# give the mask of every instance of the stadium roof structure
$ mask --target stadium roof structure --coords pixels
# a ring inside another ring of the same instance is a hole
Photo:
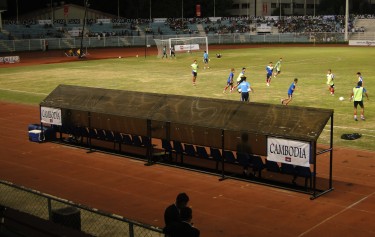
[[[42,112],[43,107],[61,110],[62,127],[108,130],[117,133],[128,134],[184,143],[235,151],[241,143],[243,135],[247,135],[252,154],[269,157],[268,142],[272,143],[274,139],[292,144],[300,143],[309,144],[309,153],[307,162],[314,165],[314,173],[316,173],[316,156],[326,152],[330,152],[330,164],[329,189],[316,196],[316,177],[314,176],[313,198],[332,190],[333,110],[316,108],[278,105],[259,103],[246,103],[238,101],[164,94],[86,87],[67,85],[58,85],[40,104]],[[330,119],[330,147],[326,150],[317,152],[317,140]],[[152,143],[147,146],[149,163],[152,163]],[[222,162],[222,169],[224,178],[224,162]]]

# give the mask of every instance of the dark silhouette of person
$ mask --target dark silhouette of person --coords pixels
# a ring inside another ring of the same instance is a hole
[[[238,145],[237,143],[237,153],[242,153],[247,155],[251,155],[252,154],[252,150],[250,145],[249,142],[249,138],[247,133],[242,133],[241,136],[241,141]],[[243,168],[243,172],[245,176],[247,176],[251,175],[248,170],[249,166],[244,166]],[[248,158],[250,159],[250,157]],[[250,162],[250,160],[248,161]]]
[[[189,207],[182,207],[180,211],[180,215],[181,221],[175,222],[165,228],[165,233],[166,233],[168,237],[199,237],[200,233],[199,229],[195,228],[192,223],[192,209]]]
[[[176,202],[170,205],[165,209],[164,216],[165,226],[167,227],[174,223],[175,222],[181,222],[180,211],[183,207],[186,207],[189,201],[189,198],[187,194],[185,193],[179,193],[176,198]]]

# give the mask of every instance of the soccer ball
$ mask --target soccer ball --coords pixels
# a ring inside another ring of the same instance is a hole
[[[339,100],[342,101],[344,100],[344,97],[339,97]]]

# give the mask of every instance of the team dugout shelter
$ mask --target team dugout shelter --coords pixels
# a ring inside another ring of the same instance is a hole
[[[258,176],[245,179],[251,182],[284,188],[306,193],[313,199],[333,190],[332,183],[333,137],[333,110],[307,107],[287,106],[252,102],[248,103],[237,101],[176,95],[139,92],[67,85],[58,85],[40,104],[40,113],[42,126],[51,127],[60,133],[60,140],[64,135],[76,136],[81,138],[80,142],[86,147],[92,148],[93,140],[106,140],[112,144],[110,148],[114,153],[124,152],[124,137],[138,137],[143,139],[142,147],[146,150],[145,159],[149,165],[158,161],[154,159],[158,150],[176,153],[176,164],[186,163],[190,156],[172,145],[182,144],[188,147],[202,147],[213,153],[205,157],[216,162],[215,171],[222,181],[232,175],[227,171],[228,167],[234,163],[252,166],[256,165]],[[260,175],[262,171],[269,172],[291,175],[295,177],[300,175],[310,181],[310,185],[303,187],[285,182],[271,181]],[[243,140],[244,135],[249,139],[245,140],[251,148],[251,153],[248,157],[262,158],[261,162],[244,164],[238,157],[231,161],[228,154],[236,154],[238,146]],[[326,148],[317,148],[317,140],[326,126],[329,131],[330,143]],[[218,151],[220,157],[212,157],[214,150]],[[177,163],[177,152],[182,156]],[[165,142],[169,144],[170,148],[164,146]],[[200,159],[196,159],[198,166]],[[298,170],[305,170],[301,174]],[[318,156],[325,153],[329,155]]]

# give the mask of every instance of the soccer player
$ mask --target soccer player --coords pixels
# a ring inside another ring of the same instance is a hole
[[[298,78],[295,78],[293,82],[290,86],[288,90],[288,98],[284,99],[281,100],[281,104],[286,105],[287,105],[292,101],[292,97],[293,93],[296,89],[296,85],[298,81]]]
[[[334,75],[331,71],[331,69],[329,69],[327,75],[326,74],[327,80],[326,84],[328,85],[328,90],[329,90],[331,95],[334,96]]]
[[[193,86],[196,86],[196,81],[199,65],[198,67],[197,60],[195,60],[194,60],[192,65],[191,63],[192,73],[193,77],[192,78]]]
[[[204,64],[204,69],[206,69],[206,65],[208,69],[209,67],[209,63],[208,65],[209,60],[209,56],[207,52],[205,51],[204,50],[203,59],[205,66]]]
[[[174,47],[172,46],[170,49],[170,58],[173,58],[171,57],[176,58],[175,51]]]
[[[274,77],[276,78],[281,72],[281,68],[282,58],[280,58],[275,65],[275,67],[273,67],[277,70],[274,72]]]
[[[358,82],[361,81],[362,83],[362,85],[364,85],[363,78],[361,74],[361,72],[357,72],[357,74],[356,74],[358,78]]]
[[[365,121],[364,112],[363,96],[364,94],[367,98],[368,101],[369,99],[366,89],[363,87],[362,82],[363,81],[358,81],[357,86],[353,88],[353,90],[350,96],[350,102],[353,98],[354,102],[354,120],[357,121],[358,121],[357,116],[357,108],[359,104],[361,108],[361,119]]]
[[[232,67],[229,75],[229,76],[227,80],[227,84],[223,91],[223,93],[226,93],[226,91],[230,86],[230,92],[234,91],[233,90],[233,83],[234,73],[235,69],[233,68]]]
[[[266,82],[267,86],[269,86],[272,78],[273,70],[272,62],[271,61],[267,67],[266,65],[266,73],[267,71],[266,78]]]
[[[162,60],[165,56],[165,58],[168,58],[167,54],[167,50],[165,45],[163,48],[163,53]]]
[[[249,93],[251,90],[254,94],[254,91],[249,82],[246,81],[246,77],[242,77],[241,82],[238,87],[239,87],[238,91],[242,94],[241,95],[240,101],[247,102],[249,102]]]
[[[236,80],[237,83],[236,84],[233,89],[237,88],[242,81],[242,78],[245,77],[246,68],[244,66],[241,71]]]

